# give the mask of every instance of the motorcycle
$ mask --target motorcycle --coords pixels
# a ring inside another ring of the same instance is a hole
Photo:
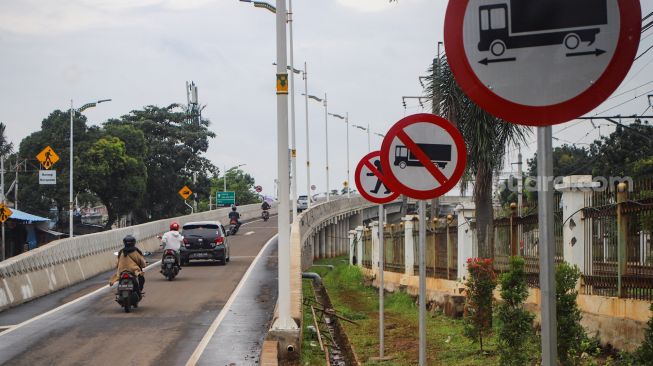
[[[229,235],[235,235],[238,231],[239,227],[238,220],[234,218],[233,217],[230,221]]]
[[[269,217],[269,211],[267,210],[263,210],[262,213],[262,218],[264,221],[268,221]]]
[[[170,249],[165,249],[161,262],[161,272],[170,282],[178,275],[180,268],[179,264],[177,262],[176,257],[176,253]]]
[[[123,307],[125,312],[130,313],[132,307],[137,309],[139,301],[143,298],[139,290],[138,280],[134,274],[130,272],[125,271],[121,273],[116,294],[116,301]]]

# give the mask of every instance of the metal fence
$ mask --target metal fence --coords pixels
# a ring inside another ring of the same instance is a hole
[[[653,300],[653,249],[651,244],[653,228],[653,180],[634,182],[632,188],[619,193],[614,187],[605,191],[591,193],[586,196],[583,217],[585,221],[585,259],[583,275],[583,291],[587,294],[624,297],[645,300]],[[622,256],[618,255],[621,250]]]
[[[367,228],[363,231],[362,240],[363,257],[361,262],[362,266],[368,268],[372,268],[372,243],[371,230]]]
[[[384,232],[384,266],[385,270],[400,273],[405,273],[405,238],[403,223],[398,225],[386,225]]]
[[[441,222],[433,223],[426,229],[426,256],[425,260],[426,264],[426,273],[427,277],[446,279],[457,279],[457,256],[458,248],[457,223],[454,219],[447,226],[446,222]],[[418,259],[419,257],[419,236],[418,234],[419,222],[416,221],[414,226],[413,237],[415,260],[413,264],[415,273],[419,271]]]

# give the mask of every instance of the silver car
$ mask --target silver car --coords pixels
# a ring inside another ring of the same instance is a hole
[[[297,208],[298,212],[308,209],[308,196],[304,195],[300,195],[297,200]]]

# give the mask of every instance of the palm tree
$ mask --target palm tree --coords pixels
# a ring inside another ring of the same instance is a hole
[[[13,148],[13,144],[8,142],[5,133],[6,126],[4,123],[0,122],[0,156],[6,156],[12,152]]]
[[[429,69],[429,76],[426,91],[432,100],[439,114],[456,125],[461,132],[465,140],[468,152],[466,175],[474,178],[473,195],[475,208],[477,240],[479,247],[479,257],[492,258],[494,254],[493,235],[493,226],[494,214],[492,204],[492,178],[494,173],[498,173],[502,168],[505,154],[508,147],[525,141],[526,136],[531,132],[530,128],[509,123],[487,113],[467,97],[458,85],[451,71],[446,58],[442,58]],[[467,182],[462,182],[465,187]]]

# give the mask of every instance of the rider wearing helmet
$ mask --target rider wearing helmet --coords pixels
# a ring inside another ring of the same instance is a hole
[[[144,286],[144,274],[143,270],[146,266],[146,262],[142,252],[135,246],[137,240],[131,235],[127,235],[123,240],[124,248],[119,251],[118,256],[118,263],[116,272],[110,281],[110,285],[113,285],[120,277],[121,273],[126,271],[135,275],[138,279],[139,290],[142,294]]]
[[[232,205],[231,207],[232,211],[230,212],[228,216],[230,220],[230,221],[235,220],[236,222],[236,229],[238,229],[241,225],[240,219],[240,215],[237,211],[237,209],[236,205]]]
[[[177,264],[181,267],[180,255],[180,251],[183,244],[184,237],[179,233],[179,224],[176,222],[172,222],[169,227],[170,231],[166,232],[161,238],[161,245],[164,251],[167,249],[174,251]]]

